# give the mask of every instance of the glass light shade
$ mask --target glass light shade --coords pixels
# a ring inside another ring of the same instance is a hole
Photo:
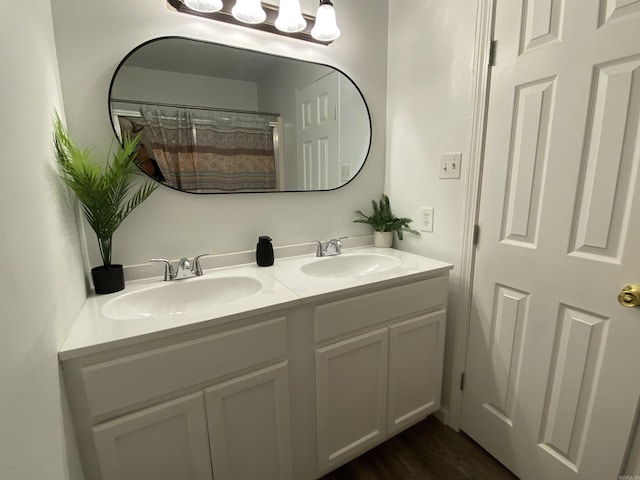
[[[291,33],[302,31],[306,27],[307,23],[302,14],[299,0],[280,0],[279,9],[279,13],[275,23],[277,29],[284,32]]]
[[[208,13],[216,12],[222,9],[223,5],[222,0],[184,0],[185,5],[191,9],[199,12]]]
[[[341,34],[341,32],[337,25],[335,11],[330,1],[322,0],[320,5],[317,11],[315,25],[311,32],[312,37],[320,41],[324,41],[328,42],[337,39]]]
[[[232,10],[232,16],[243,23],[254,24],[262,23],[266,18],[266,14],[262,7],[260,0],[237,0]]]

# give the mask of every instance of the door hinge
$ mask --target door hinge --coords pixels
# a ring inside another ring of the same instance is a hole
[[[466,372],[462,372],[460,380],[460,390],[463,391],[465,386],[465,384]]]
[[[495,66],[495,61],[497,46],[497,40],[492,40],[490,44],[489,53],[488,65],[491,67]]]
[[[475,224],[473,230],[473,244],[475,247],[478,243],[480,232],[480,228],[478,224]]]

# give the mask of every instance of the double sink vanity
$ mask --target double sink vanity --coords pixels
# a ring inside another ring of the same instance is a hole
[[[86,478],[98,480],[150,479],[171,480],[316,479],[438,410],[440,403],[449,264],[392,249],[362,247],[345,250],[341,255],[319,258],[309,254],[279,259],[267,269],[250,264],[206,270],[202,276],[169,282],[153,279],[130,281],[124,291],[88,299],[59,354]]]

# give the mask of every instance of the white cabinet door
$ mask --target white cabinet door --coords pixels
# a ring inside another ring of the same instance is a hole
[[[205,395],[214,475],[216,480],[291,480],[291,431],[290,424],[288,374],[287,361],[278,364],[209,388],[205,390]]]
[[[387,380],[388,334],[385,328],[321,348],[316,350],[317,405],[319,470],[324,471],[366,450],[381,440],[385,434],[387,402]]]
[[[440,408],[441,383],[442,379],[446,313],[444,309],[395,324],[389,327],[389,399],[388,434],[394,434]]]
[[[162,480],[212,480],[212,474],[202,392],[168,402],[95,426],[92,430],[103,480],[141,480],[145,479]]]

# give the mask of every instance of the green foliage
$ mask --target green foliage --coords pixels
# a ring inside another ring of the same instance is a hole
[[[146,181],[134,189],[134,177],[142,173],[136,163],[138,136],[131,138],[125,134],[122,146],[118,144],[117,150],[112,156],[112,160],[102,165],[93,160],[91,149],[80,149],[72,140],[57,114],[54,118],[54,144],[56,157],[60,166],[60,176],[81,202],[84,215],[97,237],[104,266],[111,266],[111,241],[114,233],[127,216],[158,187],[153,181]]]
[[[364,217],[353,220],[354,223],[363,223],[371,225],[377,231],[383,232],[396,231],[399,240],[403,240],[403,232],[408,232],[420,236],[419,232],[409,227],[413,219],[402,217],[396,217],[392,212],[388,196],[382,194],[378,204],[375,200],[372,200],[373,214],[369,216],[358,210],[355,212]]]

